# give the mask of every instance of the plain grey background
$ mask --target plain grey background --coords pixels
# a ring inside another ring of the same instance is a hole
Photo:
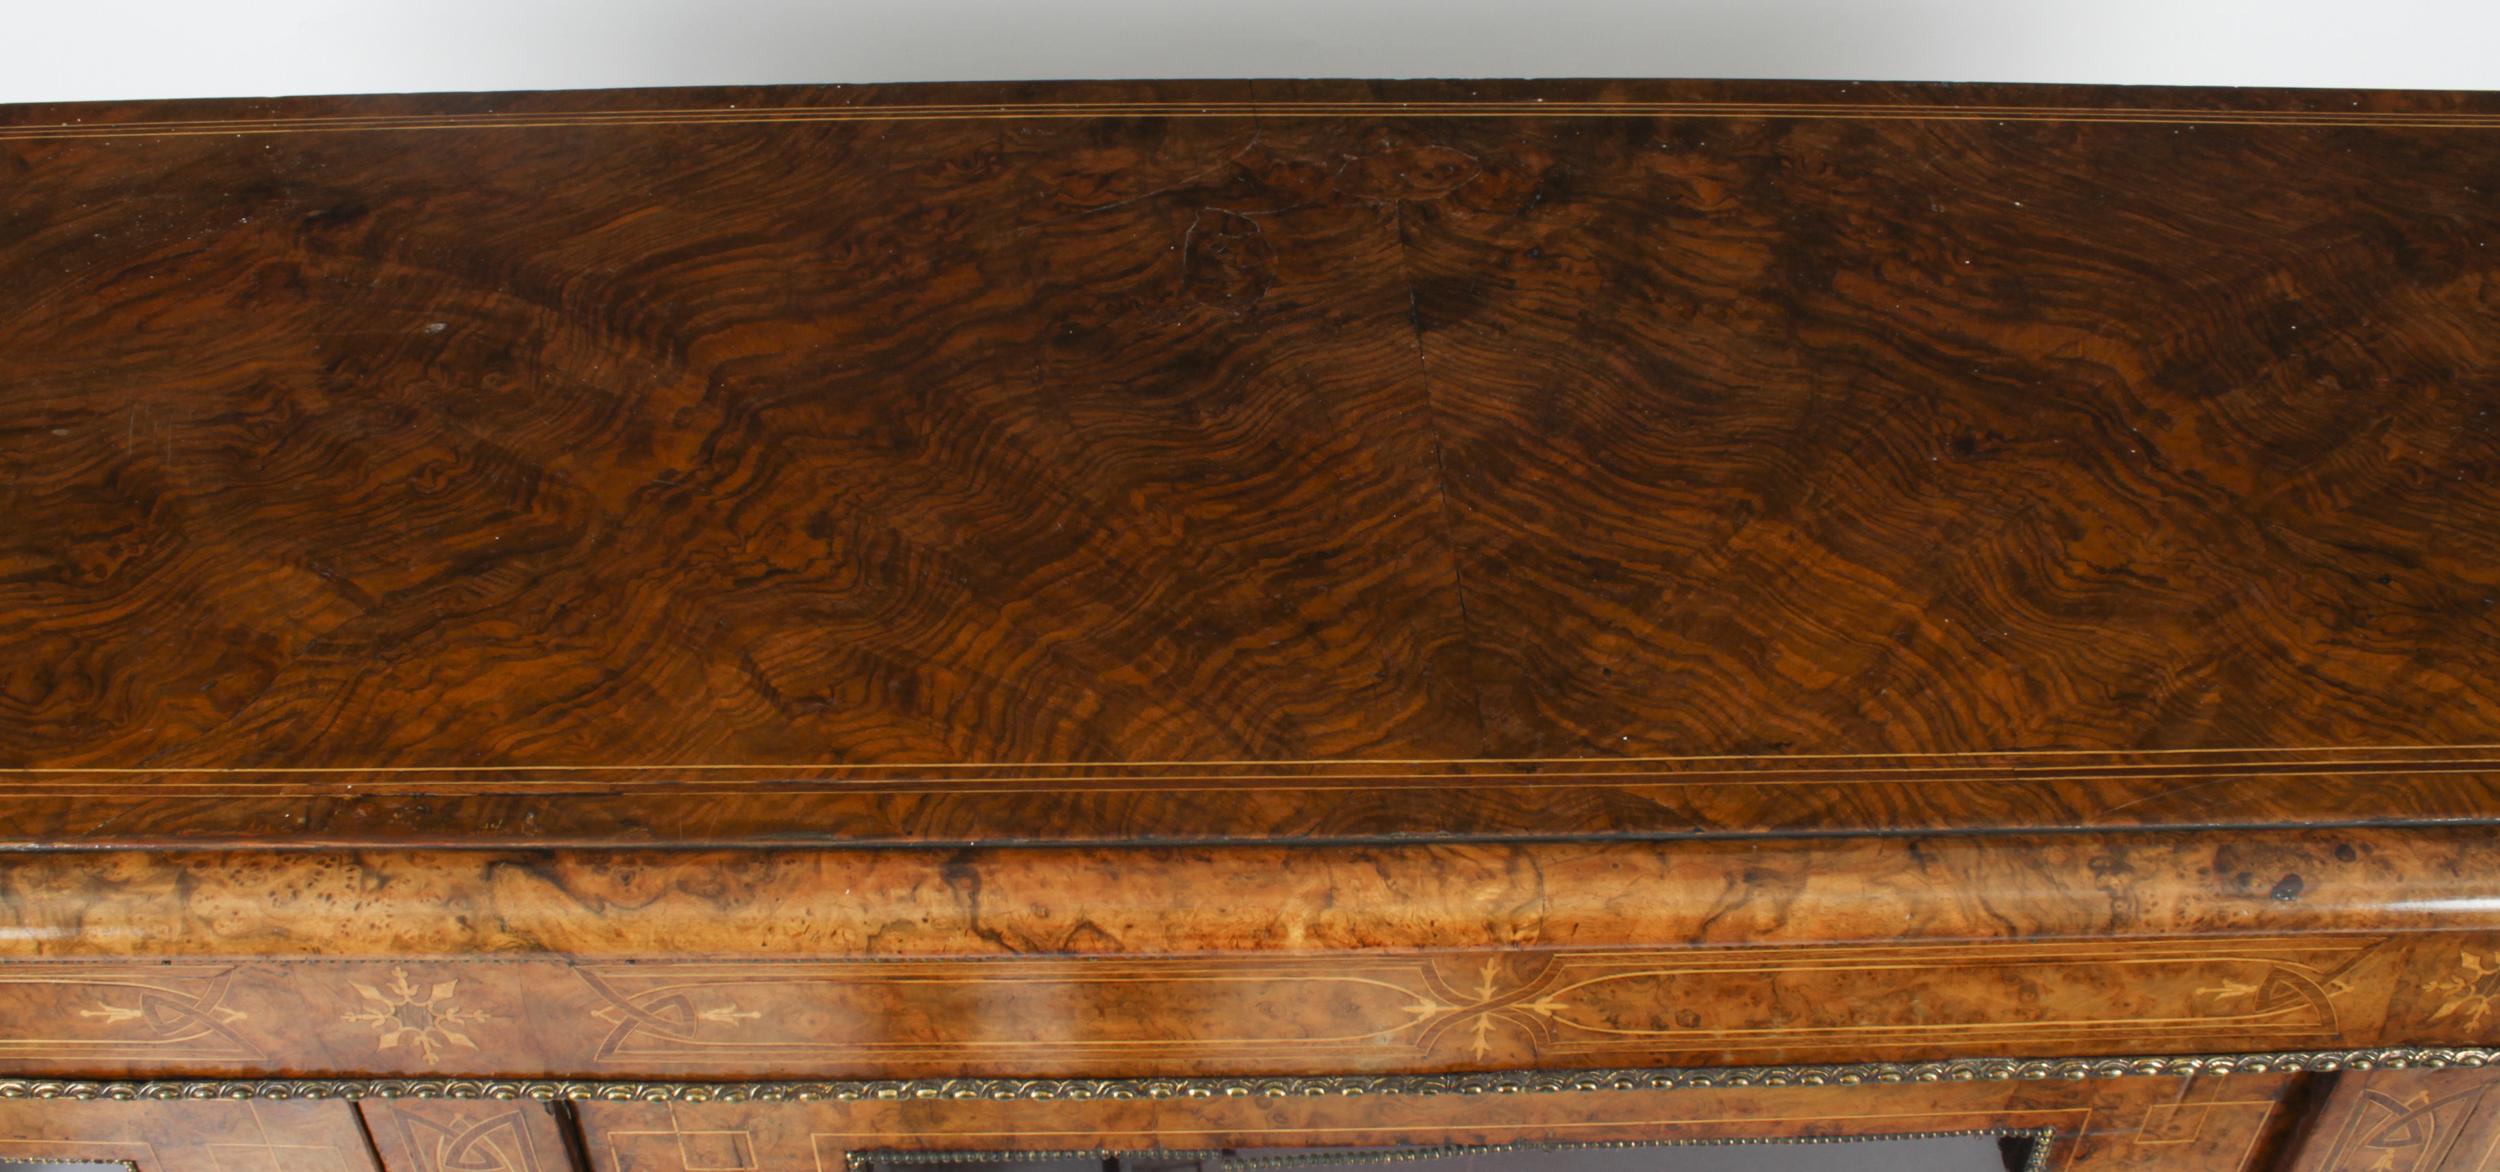
[[[1669,76],[2031,81],[2465,89],[2500,89],[2500,0],[1541,0],[413,0],[1,0],[8,40],[0,45],[0,101],[806,82],[1131,77]]]

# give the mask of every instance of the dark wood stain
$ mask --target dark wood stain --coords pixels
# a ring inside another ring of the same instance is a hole
[[[1189,1146],[1282,1134],[1421,1143],[2051,1128],[2055,1166],[2080,1169],[2478,1168],[2492,1136],[2488,1070],[2315,1073],[2330,1058],[2167,1079],[1392,1096],[988,1100],[906,1083],[848,1102],[502,1102],[53,1101],[58,1079],[1157,1079],[2130,1057],[2500,1046],[2500,100],[2490,95],[1692,82],[1239,82],[796,88],[0,107],[0,1138],[98,1155],[160,1143],[170,1166],[276,1154],[348,1169],[800,1167],[877,1146]]]
[[[104,792],[10,803],[27,840],[246,841],[292,823],[339,839],[454,839],[552,816],[559,838],[797,834],[858,839],[1512,833],[1522,791],[1458,777],[1440,762],[1951,753],[2481,745],[2500,739],[2491,249],[2500,232],[2500,135],[2483,97],[1645,83],[1512,85],[1268,83],[653,93],[16,109],[0,121],[0,484],[5,494],[0,759],[28,785]],[[781,800],[768,784],[815,765],[1424,761],[1398,780],[1292,794],[1298,819],[1247,795],[1014,798],[1034,777],[1008,768],[1006,795]],[[2488,814],[2489,753],[2453,750],[2378,801],[2274,778],[2175,801],[2176,779],[1995,803],[1980,783],[1952,791],[1983,823],[2214,822]],[[696,811],[586,781],[559,803],[498,799],[487,779],[406,770],[737,766],[759,786]],[[1759,809],[1689,811],[1652,792],[1545,791],[1556,829],[1593,834],[1790,828]],[[1877,809],[1817,811],[1838,830],[1919,816],[1892,794]],[[226,783],[197,801],[160,771],[199,769]],[[344,770],[289,789],[257,768]]]

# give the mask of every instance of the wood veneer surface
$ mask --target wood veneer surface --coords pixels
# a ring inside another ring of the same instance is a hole
[[[1733,1066],[2500,1046],[2500,922],[2487,829],[2454,827],[2194,834],[1797,838],[1757,841],[761,851],[33,852],[0,858],[0,1078],[109,1078],[329,1077],[680,1080],[1246,1076]]]
[[[2313,1111],[2285,1172],[2487,1172],[2500,1166],[2500,1076],[2489,1070],[2430,1071],[2396,1070],[2359,1072],[2338,1077],[2318,1109]]]
[[[7,844],[764,843],[1801,832],[2491,821],[2500,788],[2500,101],[2481,95],[1682,83],[1259,83],[667,91],[7,108],[0,111],[0,831]]]

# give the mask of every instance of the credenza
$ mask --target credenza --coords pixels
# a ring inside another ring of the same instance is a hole
[[[1641,1172],[1845,1168],[2465,1172],[2500,1168],[2500,95],[1825,83],[1257,82],[795,87],[0,107],[0,1166],[154,1172],[1249,1172],[1419,1164],[1413,1172]]]

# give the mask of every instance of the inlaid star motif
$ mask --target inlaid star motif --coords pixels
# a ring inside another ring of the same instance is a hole
[[[406,1044],[416,1050],[429,1067],[437,1062],[443,1047],[455,1046],[477,1050],[477,1044],[464,1031],[492,1019],[490,1015],[460,1008],[452,1001],[457,992],[457,980],[438,981],[422,992],[410,981],[404,968],[394,968],[391,982],[381,988],[351,981],[351,986],[367,1003],[364,1009],[351,1011],[342,1016],[348,1021],[372,1026],[379,1034],[378,1049],[387,1050]]]

